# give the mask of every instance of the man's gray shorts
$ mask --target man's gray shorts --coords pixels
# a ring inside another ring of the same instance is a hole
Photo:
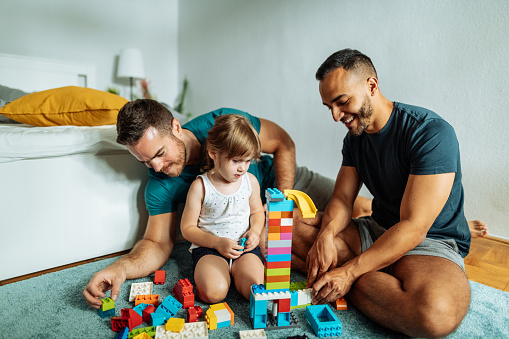
[[[306,167],[296,167],[294,189],[304,192],[312,199],[318,211],[324,211],[332,196],[334,191],[335,181],[310,170]]]
[[[452,239],[446,239],[442,240],[436,239],[426,238],[423,242],[404,255],[424,255],[440,257],[447,259],[455,263],[465,271],[464,261],[459,252],[456,242]],[[384,228],[376,223],[371,217],[363,217],[353,220],[358,228],[361,241],[362,252],[366,251],[373,243],[377,239],[385,232]]]

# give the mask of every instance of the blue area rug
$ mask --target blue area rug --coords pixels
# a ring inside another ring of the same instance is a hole
[[[115,338],[116,333],[111,330],[110,321],[99,317],[96,310],[89,308],[82,296],[82,291],[93,274],[113,262],[116,258],[103,260],[56,272],[0,287],[0,338]],[[447,338],[509,338],[509,294],[471,281],[472,298],[469,312],[456,332]],[[379,327],[370,321],[352,307],[345,311],[334,311],[343,325],[342,338],[394,338],[405,337]],[[186,242],[177,244],[171,258],[163,268],[167,271],[166,281],[165,285],[154,285],[153,293],[163,298],[172,293],[173,286],[181,278],[189,278],[192,282],[191,263],[191,254],[187,251],[189,244]],[[249,317],[249,302],[245,300],[232,288],[225,300],[235,313],[235,326],[209,331],[209,338],[239,338],[238,331],[252,329]],[[310,338],[316,338],[305,317],[305,309],[295,309],[294,312],[301,325],[301,329],[286,329],[267,331],[267,338],[285,338],[289,336],[305,334]],[[134,305],[128,301],[131,283],[153,281],[153,276],[124,282],[115,310],[117,316],[122,308],[130,308]],[[292,273],[291,281],[304,281],[306,277],[298,273]],[[176,317],[187,318],[187,311],[181,309]],[[198,301],[194,303],[206,310],[208,306]],[[145,323],[139,327],[149,326]]]

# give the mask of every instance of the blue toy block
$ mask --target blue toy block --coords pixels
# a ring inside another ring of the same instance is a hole
[[[165,324],[166,320],[165,314],[155,312],[150,314],[152,326],[156,326],[155,327]]]
[[[273,211],[292,212],[293,210],[294,204],[293,200],[285,200],[287,201],[275,202],[270,202],[268,205],[268,209],[269,211]]]
[[[298,295],[297,291],[290,291],[291,295],[291,307],[298,306]]]
[[[269,293],[288,292],[289,292],[289,289],[274,289],[266,290],[264,285],[263,284],[259,284],[257,285],[252,285],[252,291],[256,296],[256,294]]]
[[[148,308],[148,304],[147,304],[142,303],[138,305],[133,308],[139,315],[143,317],[143,311],[147,306]]]
[[[267,255],[266,257],[266,261],[269,262],[284,262],[291,261],[291,254],[273,254],[271,255]]]
[[[290,312],[285,312],[283,313],[279,312],[277,316],[277,325],[278,327],[283,326],[289,326],[290,324]]]
[[[268,188],[265,193],[265,194],[267,201],[267,202],[271,202],[284,201],[285,199],[284,195],[281,191],[276,188]]]
[[[127,327],[126,326],[123,330],[116,335],[115,339],[127,339],[129,334],[129,328]]]
[[[114,308],[112,309],[108,309],[110,310],[103,311],[100,309],[98,309],[98,315],[102,318],[111,317],[115,316],[115,310]]]
[[[231,326],[231,320],[226,320],[228,321],[219,322],[217,323],[217,327],[216,327],[217,329],[226,327]]]
[[[176,300],[173,296],[169,295],[164,299],[164,300],[158,307],[154,313],[160,313],[164,315],[165,317],[165,321],[166,321],[170,318],[174,317],[177,313],[182,307],[182,304]]]
[[[264,315],[257,315],[252,318],[252,324],[254,329],[265,328],[267,327],[267,316],[266,314]]]
[[[267,312],[267,304],[268,304],[267,300],[255,300],[252,292],[250,295],[250,317],[252,318],[256,315],[265,315]]]
[[[247,238],[241,238],[238,243],[240,246],[245,246],[245,242],[247,241]],[[239,249],[238,251],[243,251],[243,249]]]
[[[318,337],[335,336],[341,335],[342,325],[339,320],[328,305],[312,305],[306,307],[305,316],[315,333]]]

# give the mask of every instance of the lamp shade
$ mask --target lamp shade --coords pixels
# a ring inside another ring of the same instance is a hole
[[[145,77],[143,62],[141,52],[140,50],[133,48],[124,48],[120,54],[117,75],[120,78],[136,78],[140,79]]]

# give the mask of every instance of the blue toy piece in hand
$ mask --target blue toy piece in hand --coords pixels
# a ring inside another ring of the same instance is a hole
[[[247,240],[247,238],[241,238],[238,243],[240,246],[246,246],[244,245]],[[238,251],[243,251],[243,249],[239,249]]]

